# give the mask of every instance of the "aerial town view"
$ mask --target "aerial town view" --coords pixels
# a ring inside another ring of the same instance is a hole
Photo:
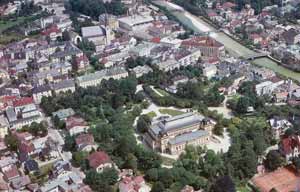
[[[0,0],[0,192],[300,192],[300,0]]]

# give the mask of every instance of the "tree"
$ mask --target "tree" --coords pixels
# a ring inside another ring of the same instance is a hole
[[[236,111],[241,114],[246,113],[247,113],[248,109],[248,106],[249,108],[251,104],[250,103],[250,99],[247,97],[246,97],[243,96],[239,98],[236,106]]]
[[[64,30],[62,34],[62,40],[65,41],[70,41],[71,39],[69,32],[66,30]]]
[[[275,150],[270,150],[272,151],[269,151],[264,162],[265,165],[267,169],[271,170],[272,171],[273,171],[280,167],[284,164],[284,159],[279,152]]]
[[[159,182],[156,182],[154,183],[150,192],[164,192],[165,191],[165,187],[164,187],[163,183],[158,181]]]
[[[138,120],[137,123],[137,130],[142,133],[143,133],[147,132],[150,127],[151,123],[151,120],[149,116],[147,115],[141,115]]]
[[[18,149],[18,141],[16,137],[14,135],[10,134],[8,135],[6,135],[4,140],[6,145],[9,147],[10,151],[15,151],[15,153]]]
[[[214,184],[212,188],[211,192],[236,192],[235,185],[231,178],[229,178],[231,177],[226,175],[226,176],[219,177]]]
[[[75,151],[76,149],[76,145],[74,136],[72,136],[69,134],[67,134],[65,138],[64,150],[67,151]]]

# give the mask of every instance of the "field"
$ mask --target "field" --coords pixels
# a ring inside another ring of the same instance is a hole
[[[167,114],[173,116],[180,115],[184,113],[184,112],[178,110],[170,109],[159,109],[159,112],[163,114]]]
[[[155,112],[153,111],[150,112],[146,114],[146,115],[150,117],[151,119],[157,116]]]

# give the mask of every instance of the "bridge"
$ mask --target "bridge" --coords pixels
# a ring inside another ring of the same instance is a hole
[[[250,54],[242,56],[245,60],[253,60],[259,58],[266,57],[270,55],[267,53],[253,53],[255,54]]]

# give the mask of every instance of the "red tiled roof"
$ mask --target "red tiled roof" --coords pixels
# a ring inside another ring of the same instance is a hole
[[[5,178],[8,180],[12,179],[19,176],[20,175],[18,170],[16,166],[17,165],[13,165],[9,170],[3,172]]]
[[[222,7],[225,9],[232,8],[236,6],[236,4],[229,2],[224,2],[226,3],[222,4]]]
[[[155,37],[151,39],[151,42],[156,43],[160,43],[161,39],[159,37]]]
[[[42,30],[42,35],[46,35],[47,36],[51,34],[52,33],[60,33],[61,32],[56,25],[52,25],[52,26],[48,28],[43,31]]]
[[[19,99],[18,99],[14,101],[13,100],[13,105],[14,107],[23,106],[34,103],[33,100],[33,98],[31,97],[24,97]]]
[[[182,41],[181,45],[183,46],[192,47],[220,47],[224,46],[223,44],[209,37],[205,36],[198,36],[200,37],[195,37]]]
[[[73,128],[73,127],[80,126],[87,126],[87,122],[82,118],[77,116],[70,116],[72,117],[68,117],[66,121],[66,128],[69,130]]]
[[[212,11],[211,10],[208,14],[208,17],[215,17],[219,15],[216,13],[217,12]]]
[[[20,153],[24,153],[28,154],[34,151],[34,146],[31,142],[21,141],[18,148]]]
[[[83,55],[79,57],[76,57],[76,63],[78,63],[83,62],[81,61],[88,62],[89,61],[86,55]]]
[[[77,145],[83,145],[81,144],[89,145],[93,145],[94,143],[94,139],[93,135],[89,134],[81,134],[77,136],[75,140]]]
[[[111,161],[110,157],[104,152],[102,151],[97,151],[89,155],[88,159],[90,167],[91,167],[95,169],[99,167],[101,165],[106,163],[110,163]]]

